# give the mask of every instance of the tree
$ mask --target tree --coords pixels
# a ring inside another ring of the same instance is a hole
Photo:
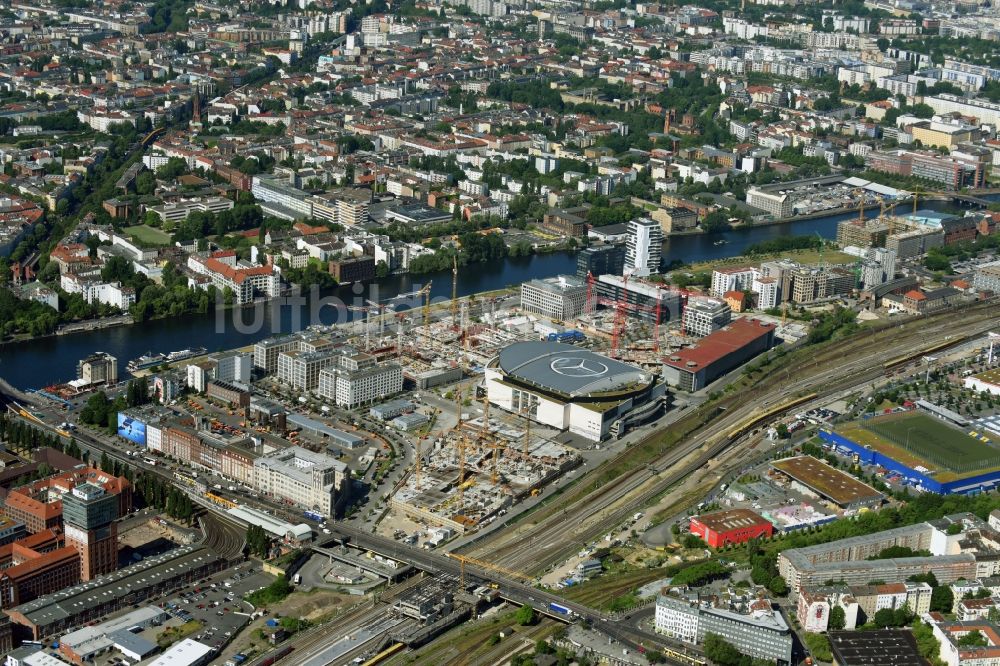
[[[375,270],[375,275],[377,279],[382,279],[388,276],[389,272],[389,266],[384,260],[380,260],[377,264]]]
[[[150,195],[155,191],[156,185],[156,178],[150,171],[144,171],[136,177],[136,192],[141,195]]]
[[[959,647],[985,647],[989,646],[989,643],[985,636],[978,630],[973,630],[956,640]]]
[[[846,617],[844,609],[841,606],[837,605],[831,608],[828,624],[828,630],[844,630],[846,623]]]
[[[768,582],[767,587],[771,592],[777,596],[783,597],[787,595],[789,591],[787,583],[783,577],[779,575],[780,576],[775,576]]]
[[[930,611],[936,611],[944,613],[951,613],[954,605],[954,596],[950,587],[946,586],[938,586],[933,589],[930,602]]]
[[[704,643],[704,655],[712,662],[724,666],[739,666],[742,660],[744,655],[738,651],[736,647],[731,644],[718,635],[711,633],[706,633]]]
[[[533,607],[529,605],[523,605],[517,612],[515,616],[515,621],[521,626],[525,626],[533,624],[535,620],[535,612]]]

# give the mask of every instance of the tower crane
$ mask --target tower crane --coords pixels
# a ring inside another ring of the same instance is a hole
[[[471,565],[479,568],[485,571],[493,571],[509,577],[521,580],[530,583],[534,583],[534,579],[522,573],[464,555],[449,552],[444,554],[449,557],[458,560],[460,564],[460,584],[463,589],[465,585],[465,571],[466,565]]]
[[[430,322],[430,298],[432,283],[432,281],[429,281],[416,293],[420,296],[424,296],[423,317],[423,325],[425,329],[428,327]],[[425,334],[429,334],[426,330],[425,330]]]
[[[458,275],[457,254],[453,258],[452,278],[451,309],[452,325],[455,329],[458,325],[457,310],[458,312],[457,287]]]

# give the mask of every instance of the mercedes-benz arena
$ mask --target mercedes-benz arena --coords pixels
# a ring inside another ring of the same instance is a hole
[[[593,441],[600,441],[610,434],[615,421],[665,395],[665,385],[654,375],[639,368],[596,353],[567,344],[548,342],[520,342],[506,347],[487,366],[485,375],[488,398],[492,404],[511,412],[528,415],[533,421],[573,433]]]

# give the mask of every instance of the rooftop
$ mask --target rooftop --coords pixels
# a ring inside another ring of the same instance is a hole
[[[498,361],[499,368],[512,379],[573,398],[611,392],[639,384],[648,384],[652,379],[642,369],[590,351],[566,344],[545,342],[521,342],[512,344],[500,351]]]
[[[693,518],[714,532],[725,532],[754,525],[769,524],[767,520],[753,511],[746,509],[733,509],[701,515]]]
[[[811,456],[804,455],[772,462],[772,467],[794,479],[805,486],[839,505],[844,506],[867,500],[878,501],[883,497],[882,493],[850,476]]]
[[[703,338],[696,344],[672,353],[664,360],[664,364],[691,372],[709,366],[763,336],[774,331],[776,325],[755,319],[740,318],[735,320],[725,327]]]
[[[927,666],[927,662],[920,656],[914,637],[909,630],[899,629],[884,629],[871,631],[832,631],[828,633],[835,662],[843,666]]]

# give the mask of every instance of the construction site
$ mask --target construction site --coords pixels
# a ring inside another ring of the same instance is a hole
[[[544,434],[533,433],[530,420],[507,414],[490,413],[490,402],[484,401],[484,415],[468,421],[461,420],[461,392],[456,392],[460,417],[454,427],[440,432],[437,436],[418,439],[415,445],[415,463],[412,471],[390,500],[390,509],[419,524],[447,528],[439,536],[443,540],[490,523],[505,512],[515,501],[537,493],[547,483],[580,464],[582,459],[574,449],[554,441]]]

